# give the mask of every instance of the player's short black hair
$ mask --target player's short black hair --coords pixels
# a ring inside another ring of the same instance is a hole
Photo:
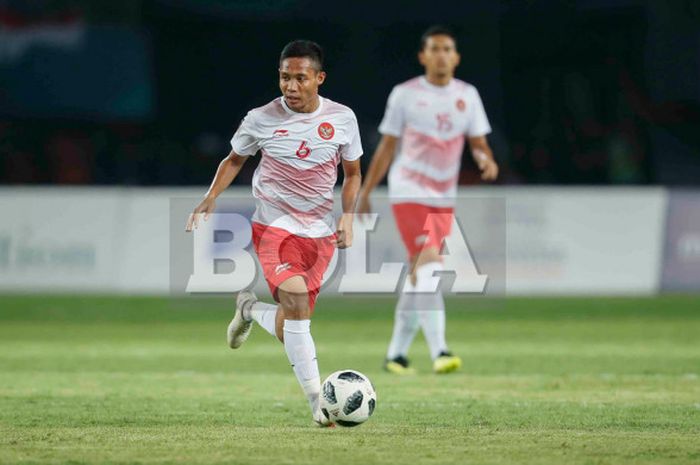
[[[449,28],[445,26],[441,25],[433,25],[426,30],[421,37],[420,44],[420,51],[424,50],[424,49],[427,44],[428,39],[433,36],[440,35],[444,35],[450,37],[454,41],[456,46],[457,41],[456,36],[453,31]]]
[[[295,40],[288,43],[283,49],[280,56],[280,65],[285,58],[305,57],[309,58],[314,64],[317,71],[322,71],[323,67],[324,55],[321,46],[315,42],[308,40]]]

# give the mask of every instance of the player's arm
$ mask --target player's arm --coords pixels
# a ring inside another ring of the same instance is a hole
[[[369,213],[371,209],[369,198],[372,191],[381,181],[385,176],[394,158],[398,141],[397,137],[384,134],[373,156],[368,170],[365,176],[364,184],[360,193],[359,204],[357,210],[359,214]]]
[[[344,178],[341,195],[343,212],[337,228],[336,235],[337,235],[336,244],[338,248],[346,248],[352,246],[353,236],[352,223],[359,192],[362,180],[361,175],[361,167],[359,158],[351,161],[343,159],[342,164],[344,174]]]
[[[248,156],[241,156],[232,151],[229,155],[222,160],[219,165],[210,187],[206,193],[204,198],[189,216],[186,227],[187,233],[198,226],[199,216],[204,213],[204,220],[206,221],[215,208],[215,200],[225,189],[229,187],[240,171]]]
[[[469,142],[473,158],[481,172],[481,178],[486,181],[493,181],[497,178],[499,169],[487,140],[486,136],[479,136],[475,137],[469,137]]]

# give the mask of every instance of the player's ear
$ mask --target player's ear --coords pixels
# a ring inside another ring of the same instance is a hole
[[[319,71],[316,77],[318,85],[320,85],[324,83],[326,77],[326,73],[323,71]]]
[[[455,67],[456,67],[460,64],[461,60],[461,56],[458,51],[457,53],[456,51],[456,60]]]
[[[425,66],[425,61],[424,54],[423,50],[420,50],[417,55],[418,61],[420,65]]]

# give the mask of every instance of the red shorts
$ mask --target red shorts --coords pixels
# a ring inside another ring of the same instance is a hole
[[[415,257],[423,248],[434,247],[440,250],[444,239],[450,235],[454,209],[450,207],[436,207],[415,203],[394,203],[392,207],[396,223],[410,258]]]
[[[334,235],[318,238],[308,238],[295,235],[283,229],[252,222],[253,243],[266,280],[275,301],[279,302],[278,289],[283,282],[293,276],[302,276],[306,282],[309,298],[309,307],[313,311],[316,299],[320,289],[323,276],[335,252]]]

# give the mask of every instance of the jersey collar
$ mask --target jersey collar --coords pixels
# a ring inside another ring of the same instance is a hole
[[[430,90],[438,92],[449,92],[454,85],[454,78],[451,79],[447,85],[443,86],[438,86],[433,84],[429,82],[425,76],[420,76],[420,83],[425,87]]]
[[[289,108],[286,103],[284,96],[280,97],[281,103],[282,106],[287,113],[291,115],[302,115],[308,117],[313,117],[319,114],[322,110],[324,103],[324,98],[319,95],[319,105],[317,109],[313,112],[309,113],[303,113],[297,112]]]

